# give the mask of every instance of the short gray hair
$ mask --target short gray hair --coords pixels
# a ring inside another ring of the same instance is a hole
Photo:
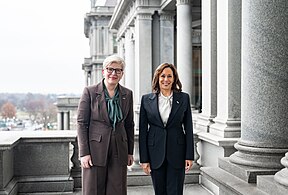
[[[117,55],[110,55],[112,56],[108,56],[103,62],[103,69],[104,69],[108,66],[113,63],[116,63],[121,65],[123,70],[124,70],[126,65],[124,59]]]

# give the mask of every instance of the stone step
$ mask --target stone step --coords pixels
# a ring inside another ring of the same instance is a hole
[[[278,183],[274,180],[274,176],[266,175],[264,176],[258,176],[257,179],[257,187],[263,191],[269,194],[286,195],[288,194],[288,187],[280,184]]]
[[[143,186],[152,185],[152,183],[151,176],[144,173],[142,169],[133,169],[133,171],[128,171],[127,184],[129,186]],[[185,175],[185,179],[184,183],[187,184],[199,184],[200,169],[195,167],[195,168],[192,169]]]
[[[184,189],[184,195],[214,195],[206,189],[201,185],[197,184],[185,184]],[[140,186],[128,186],[128,195],[154,195],[153,186],[151,185],[142,186],[144,185]],[[81,195],[81,190],[77,190],[79,191],[75,191],[73,195]]]
[[[241,179],[235,176],[220,168],[216,167],[202,167],[201,169],[202,173],[201,171],[202,176],[209,180],[213,183],[219,187],[219,194],[224,195],[268,195],[268,193],[266,193],[257,188],[256,184],[254,183],[248,183]]]
[[[229,157],[222,157],[218,159],[218,163],[219,167],[220,168],[236,176],[246,182],[251,183],[256,183],[257,181],[257,175],[274,175],[280,169],[273,169],[252,167],[248,166],[240,165],[233,163],[232,164],[229,160]]]

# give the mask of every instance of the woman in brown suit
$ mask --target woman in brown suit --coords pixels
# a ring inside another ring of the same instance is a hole
[[[132,91],[120,85],[119,82],[123,75],[123,71],[125,67],[125,63],[123,59],[114,55],[106,58],[103,63],[103,68],[102,72],[104,79],[96,85],[85,87],[78,106],[77,125],[79,152],[82,169],[82,195],[127,195],[127,166],[132,165],[133,159],[134,133],[133,108],[133,96]]]

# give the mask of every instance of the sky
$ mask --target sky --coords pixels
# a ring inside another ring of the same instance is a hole
[[[90,0],[0,0],[0,93],[21,93],[66,94],[81,94],[84,86],[84,73],[82,66],[85,57],[90,57],[89,50],[89,39],[84,36],[84,15],[90,11]]]

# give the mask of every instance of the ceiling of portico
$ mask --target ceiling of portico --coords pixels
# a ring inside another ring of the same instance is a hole
[[[176,13],[177,8],[176,6],[177,0],[129,0],[131,1],[123,0],[118,0],[118,3],[115,8],[109,25],[111,29],[115,29],[119,30],[118,34],[122,34],[127,26],[133,26],[135,15],[136,14],[143,9],[144,11],[149,12],[152,14],[156,11],[158,11],[171,12],[171,11]],[[192,24],[193,28],[199,28],[201,25],[201,0],[193,0],[192,3]]]
[[[193,0],[192,3],[192,19],[193,21],[197,21],[201,20],[201,0]],[[176,11],[177,9],[176,5],[177,1],[178,0],[162,0],[161,3],[161,10],[164,11]]]

